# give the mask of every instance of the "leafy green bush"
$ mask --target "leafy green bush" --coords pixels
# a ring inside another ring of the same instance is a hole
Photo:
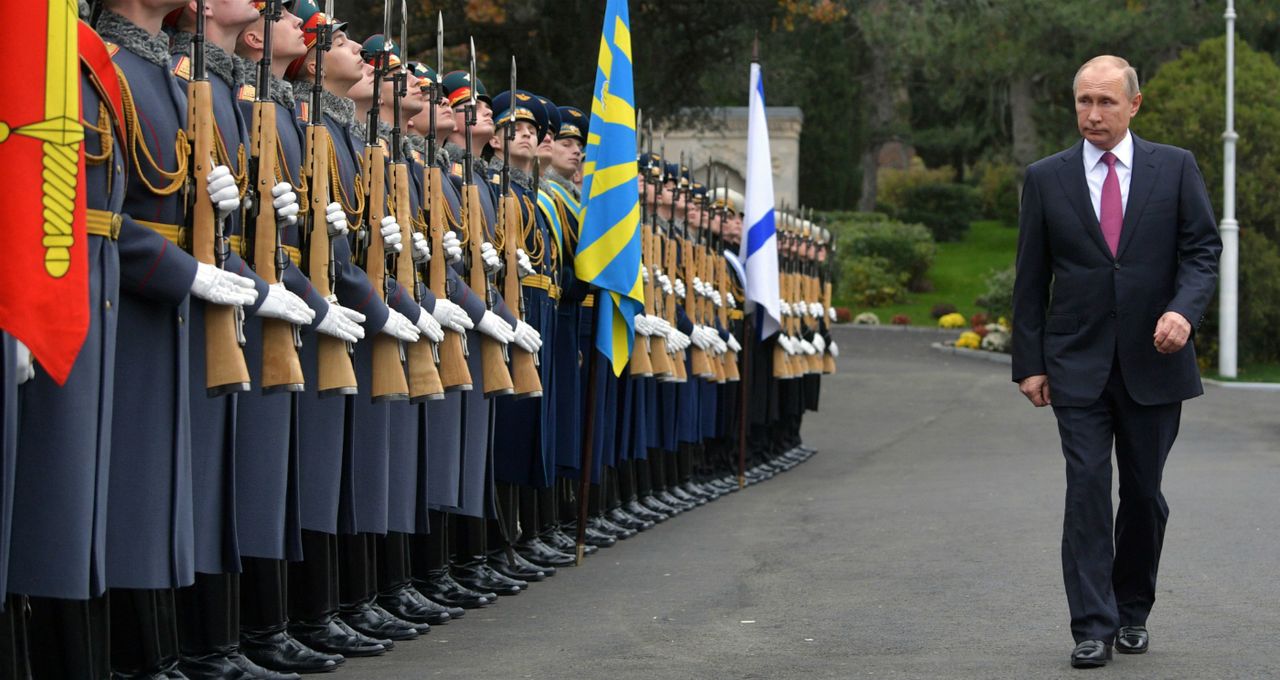
[[[1255,230],[1242,229],[1240,235],[1239,257],[1240,262],[1238,298],[1238,358],[1241,363],[1268,363],[1280,361],[1280,285],[1280,247]],[[1199,358],[1206,366],[1216,366],[1218,347],[1218,306],[1216,296],[1205,316],[1205,321],[1198,330],[1195,337]]]
[[[947,183],[943,184],[924,184],[910,188],[906,193],[907,206],[896,214],[897,218],[905,222],[923,223],[932,232],[934,239],[941,242],[958,241],[967,233],[970,223],[980,217],[978,190],[966,185]]]
[[[920,224],[905,224],[874,213],[866,213],[877,217],[873,219],[861,217],[828,222],[837,237],[838,252],[842,258],[855,258],[871,256],[883,258],[890,273],[906,275],[902,283],[910,290],[918,290],[923,284],[925,275],[932,263],[936,252],[936,246],[928,230]]]
[[[1003,270],[993,270],[986,279],[986,291],[975,300],[974,304],[987,310],[990,318],[1008,318],[1012,316],[1013,290],[1015,275],[1015,268],[1011,266]]]
[[[909,192],[918,186],[951,183],[956,179],[954,169],[946,166],[934,169],[925,168],[923,162],[918,158],[914,158],[910,168],[906,170],[883,168],[877,172],[877,209],[891,216],[896,216],[908,207]]]
[[[1195,154],[1217,214],[1221,215],[1223,148],[1221,136],[1225,125],[1223,94],[1225,79],[1225,37],[1215,37],[1185,51],[1175,60],[1165,63],[1143,88],[1143,107],[1133,122],[1133,129],[1144,138],[1189,149]],[[1244,40],[1237,39],[1235,58],[1235,128],[1240,137],[1237,147],[1237,217],[1242,225],[1257,229],[1274,242],[1280,242],[1280,156],[1280,69],[1269,54],[1253,50]]]
[[[1001,221],[1005,226],[1017,226],[1019,203],[1017,180],[1017,167],[1009,163],[984,161],[975,166],[973,173],[976,179],[982,214],[986,218]]]
[[[888,259],[872,255],[852,256],[843,262],[840,283],[842,298],[862,307],[873,307],[900,302],[906,298],[906,275],[892,271]]]

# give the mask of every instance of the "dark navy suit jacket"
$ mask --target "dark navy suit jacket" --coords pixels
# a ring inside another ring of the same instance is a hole
[[[1131,183],[1117,255],[1113,256],[1103,237],[1090,198],[1081,155],[1084,141],[1027,168],[1020,212],[1013,319],[1013,380],[1047,373],[1054,406],[1088,406],[1099,398],[1117,359],[1129,394],[1138,404],[1151,405],[1177,402],[1203,394],[1192,341],[1175,354],[1159,354],[1152,341],[1157,321],[1167,310],[1179,313],[1197,329],[1214,292],[1221,244],[1205,184],[1190,151],[1151,142],[1135,137]]]

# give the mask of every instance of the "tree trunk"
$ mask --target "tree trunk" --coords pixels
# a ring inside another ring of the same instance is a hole
[[[1025,168],[1039,158],[1038,136],[1034,116],[1033,79],[1029,76],[1016,76],[1009,85],[1009,99],[1012,127],[1012,148],[1013,160],[1018,167],[1017,178],[1020,192]]]
[[[905,96],[905,88],[895,88],[892,82],[887,46],[872,44],[871,49],[871,64],[866,95],[871,107],[868,124],[867,144],[862,156],[862,191],[858,206],[860,211],[871,211],[875,210],[878,187],[877,174],[880,153],[886,142],[890,140],[900,98]]]

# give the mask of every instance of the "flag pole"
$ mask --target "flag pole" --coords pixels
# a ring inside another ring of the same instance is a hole
[[[741,358],[742,366],[740,373],[739,425],[738,478],[739,489],[745,488],[746,483],[745,479],[749,404],[749,389],[748,385],[751,371],[751,363],[750,354],[754,336],[746,312],[747,302],[745,298],[742,302],[743,308],[743,338]],[[752,63],[759,63],[759,47],[758,30],[753,36],[752,57]],[[739,236],[745,244],[745,233]],[[743,283],[745,296],[746,279]]]

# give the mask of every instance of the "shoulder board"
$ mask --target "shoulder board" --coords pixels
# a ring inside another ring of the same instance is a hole
[[[191,66],[189,57],[184,55],[178,60],[173,69],[174,75],[185,81],[190,80],[190,76]]]
[[[88,73],[93,85],[110,107],[112,122],[119,140],[125,140],[124,99],[120,80],[114,63],[110,55],[114,54],[86,22],[80,20],[77,27],[80,64]]]
[[[389,153],[389,146],[388,142],[384,139],[379,138],[378,143],[379,147],[383,150],[384,153]]]
[[[104,41],[104,45],[106,48],[109,56],[114,57],[118,53],[120,48],[117,44],[108,41]]]
[[[459,162],[454,162],[451,167],[451,174],[456,176],[461,177],[463,172],[463,165]]]
[[[237,98],[242,101],[253,101],[256,97],[256,88],[254,84],[245,83],[240,86],[237,94]]]
[[[309,112],[310,102],[304,100],[299,103],[299,113],[298,118],[302,121],[309,121],[310,119]]]
[[[419,164],[423,164],[424,160],[424,155],[420,152],[416,150],[413,150],[412,155],[413,159]]]
[[[491,177],[491,183],[497,185],[501,185],[501,179],[500,175],[495,173]]]

